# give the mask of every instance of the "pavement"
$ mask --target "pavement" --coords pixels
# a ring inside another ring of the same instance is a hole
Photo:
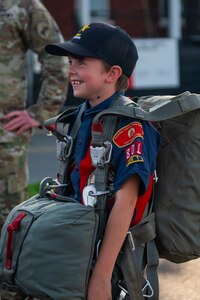
[[[159,270],[158,275],[159,273],[160,293],[160,300],[200,300],[200,259],[193,260],[186,263],[178,264],[171,263],[161,258],[160,263]]]
[[[200,300],[200,258],[186,263],[180,264],[174,264],[167,261],[163,259],[160,259],[160,263],[158,271],[159,276],[160,288],[160,295],[159,300]],[[30,177],[29,182],[32,183],[41,180],[46,177],[50,177],[55,178],[59,165],[58,161],[56,159],[56,155],[55,136],[47,136],[47,131],[36,131],[36,133],[33,137],[30,145],[29,156],[29,167]]]

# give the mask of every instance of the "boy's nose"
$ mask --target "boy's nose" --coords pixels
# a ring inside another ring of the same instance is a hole
[[[72,74],[76,73],[76,69],[74,64],[70,63],[72,64],[69,64],[68,71],[68,73],[74,73]]]

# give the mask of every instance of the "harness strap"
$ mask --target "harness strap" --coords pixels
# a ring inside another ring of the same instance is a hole
[[[134,254],[133,256],[133,251],[130,244],[128,239],[127,238],[123,246],[123,253],[121,257],[120,263],[122,272],[124,276],[125,282],[126,283],[130,299],[133,300],[143,300],[142,288],[145,284],[145,281],[143,276],[139,269]]]
[[[153,294],[151,298],[151,300],[158,300],[159,298],[159,288],[158,273],[157,268],[158,270],[159,260],[159,254],[156,246],[155,239],[155,235],[154,238],[150,240],[149,239],[145,245],[145,251],[142,256],[146,259],[146,276],[149,283],[150,281],[150,286],[147,286],[146,292],[148,295],[152,293],[151,292],[152,289],[153,290]],[[144,213],[142,221],[149,217],[149,215],[151,219],[153,215],[154,221],[153,219],[154,223],[153,225],[154,229],[154,235],[156,231],[155,228],[155,214],[153,211],[154,199],[155,189],[155,185],[157,181],[157,178],[156,171],[154,175],[155,180],[152,192],[151,198],[148,204]],[[151,286],[151,290],[148,288]]]
[[[73,146],[75,145],[72,145],[72,147],[71,152],[69,156],[66,160],[62,160],[60,161],[59,170],[59,175],[58,173],[59,179],[59,181],[62,185],[62,183],[66,183],[66,180],[70,164],[73,158]],[[81,124],[81,118],[83,113],[85,109],[85,102],[80,108],[80,109],[74,123],[72,128],[70,132],[70,136],[72,141],[72,144],[75,139]],[[63,132],[64,135],[68,134],[66,133],[68,132]]]
[[[98,124],[102,117],[109,116],[118,116],[123,117],[137,118],[142,120],[158,122],[161,121],[174,118],[181,115],[200,108],[200,95],[196,94],[190,94],[184,93],[173,98],[173,101],[168,102],[164,105],[158,107],[157,106],[155,110],[147,111],[144,110],[132,101],[132,105],[126,105],[122,107],[118,107],[110,108],[101,112],[95,117],[93,122]]]
[[[120,119],[115,117],[110,117],[105,119],[102,123],[92,124],[92,147],[100,147],[104,146],[104,141],[111,141],[115,131],[117,128]],[[98,230],[97,239],[101,241],[104,231],[107,218],[106,209],[107,198],[107,194],[100,193],[97,199],[96,206],[96,211],[99,216],[99,226]],[[105,192],[107,188],[108,177],[110,165],[110,161],[102,166],[98,165],[95,166],[95,186],[96,190],[101,192]],[[117,103],[119,103],[125,98],[120,96],[112,101],[111,107]]]
[[[93,119],[92,130],[92,144],[94,147],[98,147],[103,145],[103,144],[107,137],[107,139],[109,142],[112,138],[115,130],[118,123],[119,123],[121,115],[115,115],[110,113],[110,111],[115,112],[118,106],[121,108],[125,107],[124,106],[128,107],[129,105],[133,105],[137,106],[137,104],[128,98],[123,96],[120,96],[112,102],[111,108],[108,109],[101,112]],[[103,117],[106,116],[108,117],[106,118],[102,121],[102,117]],[[109,109],[109,111],[108,115],[104,113],[108,111]],[[117,122],[116,124],[114,123]]]
[[[146,280],[143,275],[144,263],[143,259],[145,247],[145,244],[151,243],[155,237],[155,217],[153,213],[142,219],[140,223],[129,229],[126,239],[122,248],[122,252],[120,262],[121,267],[128,290],[129,294],[131,300],[138,300],[143,299],[144,295],[148,295],[152,300],[159,299],[154,297],[155,291],[154,292],[155,285],[152,284],[152,279],[150,282],[148,275]],[[147,271],[150,267],[150,274],[151,276],[152,265],[152,261],[150,257],[150,261],[147,262]]]
[[[146,253],[147,261],[147,278],[151,285],[152,289],[154,293],[152,297],[149,299],[154,300],[158,300],[159,298],[159,285],[157,269],[159,264],[159,256],[157,248],[155,242],[155,240],[150,240],[152,241],[147,242],[146,248],[147,254]],[[148,294],[152,291],[149,291],[149,286],[147,289],[147,294]]]

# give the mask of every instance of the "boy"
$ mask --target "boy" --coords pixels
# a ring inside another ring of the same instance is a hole
[[[69,41],[63,43],[47,45],[46,50],[49,54],[69,57],[69,68],[68,75],[73,88],[73,92],[75,97],[86,99],[86,107],[82,118],[82,122],[76,138],[75,151],[75,165],[71,174],[71,183],[73,190],[71,196],[82,202],[82,191],[91,179],[91,174],[93,169],[88,149],[90,145],[92,120],[97,113],[110,107],[112,103],[127,89],[128,83],[128,79],[131,75],[138,58],[136,47],[128,34],[120,28],[115,26],[103,23],[92,23],[85,26]],[[123,117],[113,137],[112,141],[113,147],[112,158],[114,162],[114,174],[113,178],[115,200],[107,221],[105,232],[99,255],[89,282],[87,300],[112,300],[111,283],[112,272],[118,255],[127,233],[130,224],[138,222],[146,204],[147,200],[144,196],[150,184],[156,164],[156,159],[158,147],[158,135],[155,129],[147,122],[135,120]]]

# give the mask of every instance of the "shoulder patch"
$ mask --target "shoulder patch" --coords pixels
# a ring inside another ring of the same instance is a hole
[[[123,127],[119,130],[117,131],[113,137],[113,142],[120,148],[126,147],[127,146],[134,142],[134,140],[138,137],[142,138],[143,140],[144,135],[143,131],[142,124],[138,122],[133,122]]]
[[[48,39],[50,35],[50,33],[49,24],[45,21],[40,21],[39,23],[38,21],[37,28],[37,32],[39,36],[45,39]]]

